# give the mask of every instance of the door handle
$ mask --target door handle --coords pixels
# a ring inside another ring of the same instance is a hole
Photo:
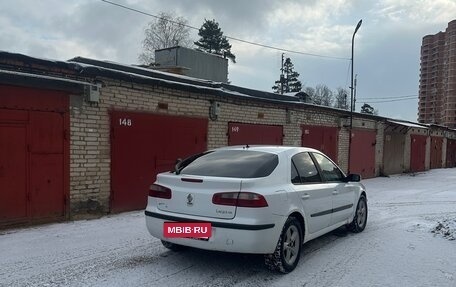
[[[305,200],[305,199],[309,199],[310,197],[310,195],[309,194],[305,194],[300,197]]]
[[[338,190],[335,190],[331,193],[334,195],[340,194],[339,193],[339,191]]]

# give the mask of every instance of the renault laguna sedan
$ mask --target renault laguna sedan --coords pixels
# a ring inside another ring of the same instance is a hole
[[[209,250],[241,253],[264,254],[266,267],[288,274],[297,266],[304,243],[344,225],[353,232],[360,232],[365,229],[367,221],[367,200],[365,188],[360,182],[360,176],[353,174],[346,176],[335,163],[322,153],[313,149],[301,147],[269,146],[235,146],[211,150],[203,153],[197,154],[178,162],[174,171],[159,174],[155,183],[151,185],[145,214],[147,227],[151,235],[162,240],[163,245],[172,250],[178,250],[185,246]]]

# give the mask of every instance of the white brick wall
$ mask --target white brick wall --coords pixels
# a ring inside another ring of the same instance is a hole
[[[425,164],[425,170],[429,170],[430,168],[430,161],[431,145],[431,138],[429,137],[427,137],[426,142],[426,147]]]
[[[447,139],[445,138],[443,139],[442,150],[442,167],[446,167],[447,145]]]
[[[343,128],[342,127],[339,131],[339,136],[338,140],[339,144],[338,149],[338,163],[342,170],[347,173],[348,171],[348,160],[349,140],[349,136],[350,134],[349,129]]]
[[[378,176],[383,172],[383,162],[384,142],[384,124],[380,122],[377,122],[376,127],[377,134],[376,138],[375,153],[375,175]]]

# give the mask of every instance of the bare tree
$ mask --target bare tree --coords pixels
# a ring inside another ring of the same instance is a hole
[[[304,87],[304,92],[311,97],[309,98],[312,99],[312,102],[315,96],[315,89],[311,87],[306,87],[305,89]]]
[[[320,84],[316,86],[315,90],[315,94],[313,100],[315,104],[319,105],[328,106],[332,106],[333,101],[334,101],[333,97],[333,93],[327,86],[323,84]]]
[[[189,47],[193,47],[193,42],[190,38],[190,29],[186,26],[188,22],[184,17],[176,17],[174,14],[162,12],[158,14],[159,18],[153,21],[149,22],[145,30],[145,37],[142,43],[143,49],[138,58],[141,63],[145,64],[149,64],[154,61],[155,54],[155,50],[177,46]]]
[[[348,110],[348,101],[347,103],[348,91],[345,89],[340,87],[338,88],[337,89],[335,95],[335,103],[334,107],[337,108],[341,109]]]

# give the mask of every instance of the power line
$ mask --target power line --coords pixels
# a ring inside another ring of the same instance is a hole
[[[103,2],[125,9],[138,13],[158,19],[167,21],[177,25],[187,27],[187,28],[199,30],[198,28],[185,24],[184,24],[168,19],[155,15],[136,9],[123,5],[113,2],[106,0],[100,0]]]
[[[287,49],[273,46],[249,41],[234,37],[225,35],[226,38],[236,41],[265,48],[291,53],[302,55],[317,57],[324,58],[342,60],[351,60],[350,58],[338,57],[305,52],[292,50]],[[128,10],[148,16],[158,19],[167,21],[172,23],[178,25],[186,27],[190,29],[197,30],[199,31],[199,28],[189,25],[180,23],[149,13],[120,4],[106,0],[100,0],[106,3],[112,5]]]
[[[385,97],[365,97],[361,99],[358,100],[370,99],[369,100],[375,99],[374,100],[386,99],[390,99],[407,98],[416,98],[419,96],[417,95],[403,95],[405,96],[401,96]]]
[[[381,103],[394,102],[398,101],[413,100],[418,98],[403,98],[401,99],[386,100],[380,101],[365,101],[359,100],[357,101],[362,101],[364,103]]]

